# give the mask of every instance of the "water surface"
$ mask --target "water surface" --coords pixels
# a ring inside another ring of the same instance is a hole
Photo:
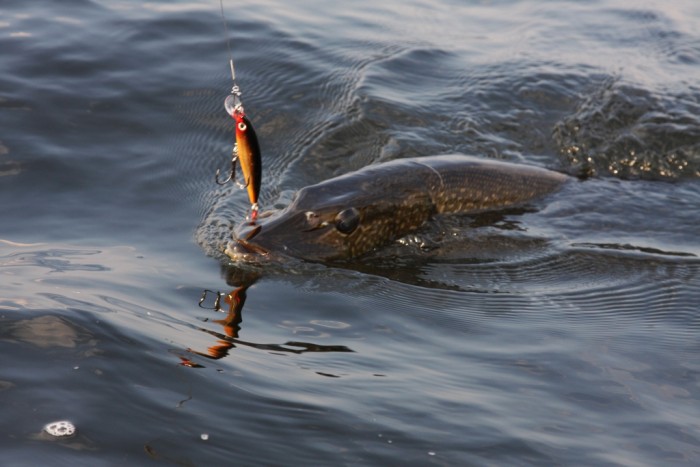
[[[700,5],[690,0],[633,4],[621,0],[345,2],[225,2],[230,38],[244,100],[264,149],[263,209],[283,207],[301,187],[383,160],[444,153],[463,153],[552,168],[576,177],[561,192],[524,210],[461,218],[440,218],[422,230],[362,260],[340,265],[289,263],[260,271],[229,263],[221,251],[247,207],[245,191],[214,184],[214,171],[227,165],[234,136],[222,102],[231,88],[225,37],[217,2],[68,1],[4,2],[0,19],[0,326],[0,398],[3,408],[0,450],[3,465],[77,464],[274,465],[697,465],[700,457],[700,391],[699,380],[700,224]],[[79,431],[70,439],[52,440],[40,433],[45,423],[70,419]],[[214,308],[217,291],[235,296]]]

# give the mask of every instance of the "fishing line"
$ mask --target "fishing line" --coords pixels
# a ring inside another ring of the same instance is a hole
[[[229,58],[230,71],[233,84],[230,93],[224,101],[224,106],[227,112],[235,121],[235,133],[236,139],[232,150],[231,163],[228,176],[222,181],[219,177],[221,170],[216,171],[215,182],[221,186],[233,180],[241,188],[247,188],[249,199],[251,203],[250,212],[250,220],[255,223],[259,209],[258,198],[261,182],[261,173],[262,164],[259,143],[251,122],[246,116],[241,99],[241,91],[236,81],[236,77],[228,25],[224,14],[223,0],[220,0],[220,10]],[[236,165],[240,164],[243,175],[244,183],[240,183],[235,179]]]
[[[235,72],[229,30],[225,15],[223,4],[223,0],[220,0],[220,12],[224,31],[224,35],[229,56],[229,61],[233,86],[231,91],[231,95],[227,97],[224,103],[227,112],[233,117],[233,113],[237,108],[243,110],[240,100],[240,89],[237,85],[235,76]],[[215,175],[215,180],[218,185],[223,185],[235,179],[235,171],[238,158],[238,152],[237,145],[234,143],[231,160],[231,165],[228,176],[222,180],[219,177],[221,172],[218,168]],[[231,100],[231,96],[237,97],[236,101]],[[240,189],[240,184],[238,184]]]
[[[230,41],[228,26],[225,17],[223,4],[223,0],[220,0],[220,8],[225,37],[226,39],[226,43],[229,55],[229,60],[232,78],[234,85],[234,87],[236,83],[235,72],[233,61],[233,56]]]

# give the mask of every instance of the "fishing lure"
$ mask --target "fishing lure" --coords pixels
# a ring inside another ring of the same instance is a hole
[[[224,184],[235,178],[235,163],[240,162],[244,183],[238,185],[242,188],[246,188],[251,205],[251,218],[253,222],[257,219],[258,207],[258,198],[261,184],[262,166],[261,153],[256,133],[252,124],[245,114],[241,103],[238,89],[235,85],[232,93],[225,100],[225,109],[235,121],[235,135],[236,141],[234,145],[229,176],[223,181],[219,180],[219,174],[217,170],[217,184]]]
[[[227,112],[235,120],[235,143],[232,151],[231,166],[228,176],[223,180],[219,179],[220,169],[216,173],[216,183],[222,185],[235,180],[236,163],[240,162],[244,183],[235,182],[241,188],[246,188],[251,205],[250,220],[255,223],[259,211],[258,200],[261,185],[262,165],[261,153],[256,133],[252,124],[245,114],[241,99],[241,91],[236,82],[235,72],[226,23],[223,10],[223,1],[221,1],[221,10],[230,58],[229,62],[233,84],[231,92],[224,102],[224,106]]]

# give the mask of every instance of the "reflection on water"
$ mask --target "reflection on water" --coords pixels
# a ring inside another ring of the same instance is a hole
[[[60,318],[55,316],[50,316],[45,316],[18,321],[10,325],[5,331],[10,339],[15,339],[22,342],[30,343],[39,347],[64,347],[73,348],[77,346],[79,341],[79,330]]]
[[[214,292],[208,289],[204,290],[198,304],[200,308],[207,308],[213,311],[225,313],[225,318],[213,320],[207,320],[222,326],[224,334],[212,330],[203,328],[198,329],[217,338],[217,344],[208,348],[206,352],[201,352],[189,348],[188,351],[207,358],[216,360],[227,356],[230,350],[237,346],[243,346],[275,352],[286,352],[299,354],[306,352],[353,352],[348,347],[340,345],[320,345],[307,342],[291,341],[281,344],[266,344],[244,341],[239,338],[242,320],[242,314],[246,299],[248,288],[255,283],[258,277],[249,277],[245,282],[228,293]],[[214,295],[213,302],[210,307],[202,306],[207,300],[209,295]],[[190,365],[189,359],[182,364]]]

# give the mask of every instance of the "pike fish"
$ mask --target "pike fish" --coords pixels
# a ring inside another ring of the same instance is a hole
[[[557,190],[569,177],[560,173],[537,167],[459,155],[438,156],[401,159],[371,166],[301,189],[289,206],[268,216],[261,216],[257,225],[244,224],[238,227],[225,253],[234,260],[253,262],[282,255],[295,257],[310,261],[323,262],[354,258],[387,244],[417,229],[437,214],[473,214],[523,205]]]

